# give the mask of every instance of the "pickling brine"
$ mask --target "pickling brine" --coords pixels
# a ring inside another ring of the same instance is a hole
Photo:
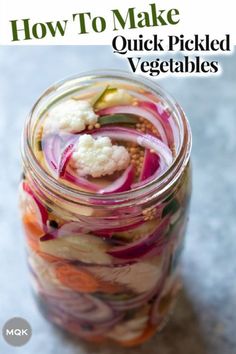
[[[85,340],[102,342],[112,340],[124,346],[134,346],[142,343],[162,328],[173,308],[180,286],[178,271],[178,262],[183,246],[191,192],[191,172],[189,159],[191,147],[191,132],[184,114],[178,104],[153,82],[122,73],[112,72],[94,73],[71,78],[53,86],[42,95],[33,108],[25,126],[22,150],[24,172],[20,188],[20,208],[26,239],[28,262],[35,294],[41,310],[50,321]]]

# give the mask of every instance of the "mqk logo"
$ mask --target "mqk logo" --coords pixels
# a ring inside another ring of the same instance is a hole
[[[32,329],[29,323],[24,319],[19,317],[15,317],[7,321],[3,327],[2,332],[3,337],[8,344],[16,347],[25,345],[30,339],[32,334]]]

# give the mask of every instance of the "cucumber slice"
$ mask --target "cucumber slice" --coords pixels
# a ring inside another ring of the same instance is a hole
[[[118,105],[122,105],[126,104],[128,105],[132,103],[134,99],[134,97],[124,90],[116,87],[108,86],[104,91],[97,100],[94,105],[94,109],[97,110]]]
[[[107,94],[111,93],[115,93],[117,90],[117,88],[112,88],[107,85],[104,87],[103,87],[101,91],[95,96],[94,97],[91,103],[95,109],[98,104],[99,106],[99,103],[103,102],[104,99]]]
[[[178,210],[180,206],[179,202],[175,199],[172,200],[172,201],[165,206],[162,212],[162,217],[164,217],[169,214],[174,214]]]
[[[92,235],[85,234],[81,234],[77,236],[73,235],[40,242],[40,250],[50,255],[54,256],[68,260],[75,261],[79,261],[85,263],[92,263],[97,264],[108,265],[112,263],[111,257],[107,253],[109,246],[101,239]]]
[[[134,124],[138,123],[138,119],[137,116],[124,114],[115,114],[111,115],[108,115],[100,117],[99,116],[98,122],[101,126],[109,124]]]
[[[102,100],[105,94],[109,88],[109,86],[107,85],[103,85],[105,86],[102,86],[100,91],[91,98],[93,99],[90,99],[90,101],[91,105],[95,108],[98,103]]]

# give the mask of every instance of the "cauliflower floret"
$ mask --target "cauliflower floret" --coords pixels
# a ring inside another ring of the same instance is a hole
[[[50,110],[48,115],[45,121],[44,130],[47,133],[49,133],[59,129],[63,130],[67,132],[79,132],[83,131],[86,127],[86,125],[90,125],[94,126],[97,122],[98,116],[94,113],[93,108],[89,102],[84,100],[80,100],[68,99],[68,100],[60,103]]]
[[[70,162],[71,167],[76,170],[77,175],[82,176],[90,175],[93,177],[100,177],[106,175],[110,175],[117,171],[123,170],[128,166],[130,161],[130,157],[128,152],[124,146],[113,145],[109,137],[100,137],[95,139],[90,135],[84,133],[79,139],[76,149],[72,155]]]

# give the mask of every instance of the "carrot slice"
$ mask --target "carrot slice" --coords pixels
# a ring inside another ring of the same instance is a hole
[[[124,341],[120,340],[118,341],[122,346],[129,347],[136,346],[141,344],[148,340],[156,331],[156,327],[152,325],[148,325],[145,329],[141,335],[136,338],[129,340]]]
[[[68,264],[58,264],[55,269],[56,276],[59,281],[64,285],[75,291],[87,293],[92,293],[98,291],[99,285],[99,284],[95,277],[87,271],[79,269],[76,267],[72,265]]]
[[[32,235],[39,238],[40,237],[44,234],[44,230],[40,226],[35,217],[34,214],[28,213],[23,216],[23,225],[26,226],[27,232]]]
[[[124,286],[121,285],[116,283],[112,283],[103,281],[100,281],[99,286],[99,290],[100,292],[112,294],[124,291]],[[127,290],[126,288],[125,290]]]
[[[70,264],[58,264],[55,271],[57,279],[64,285],[75,291],[88,293],[99,292],[110,293],[114,293],[118,292],[122,290],[121,286],[118,284],[113,284],[99,279],[85,269],[79,268]]]
[[[23,223],[23,225],[29,246],[35,251],[39,250],[39,238],[44,235],[44,231],[39,224],[36,219],[33,213],[28,213],[24,215],[22,219]]]

